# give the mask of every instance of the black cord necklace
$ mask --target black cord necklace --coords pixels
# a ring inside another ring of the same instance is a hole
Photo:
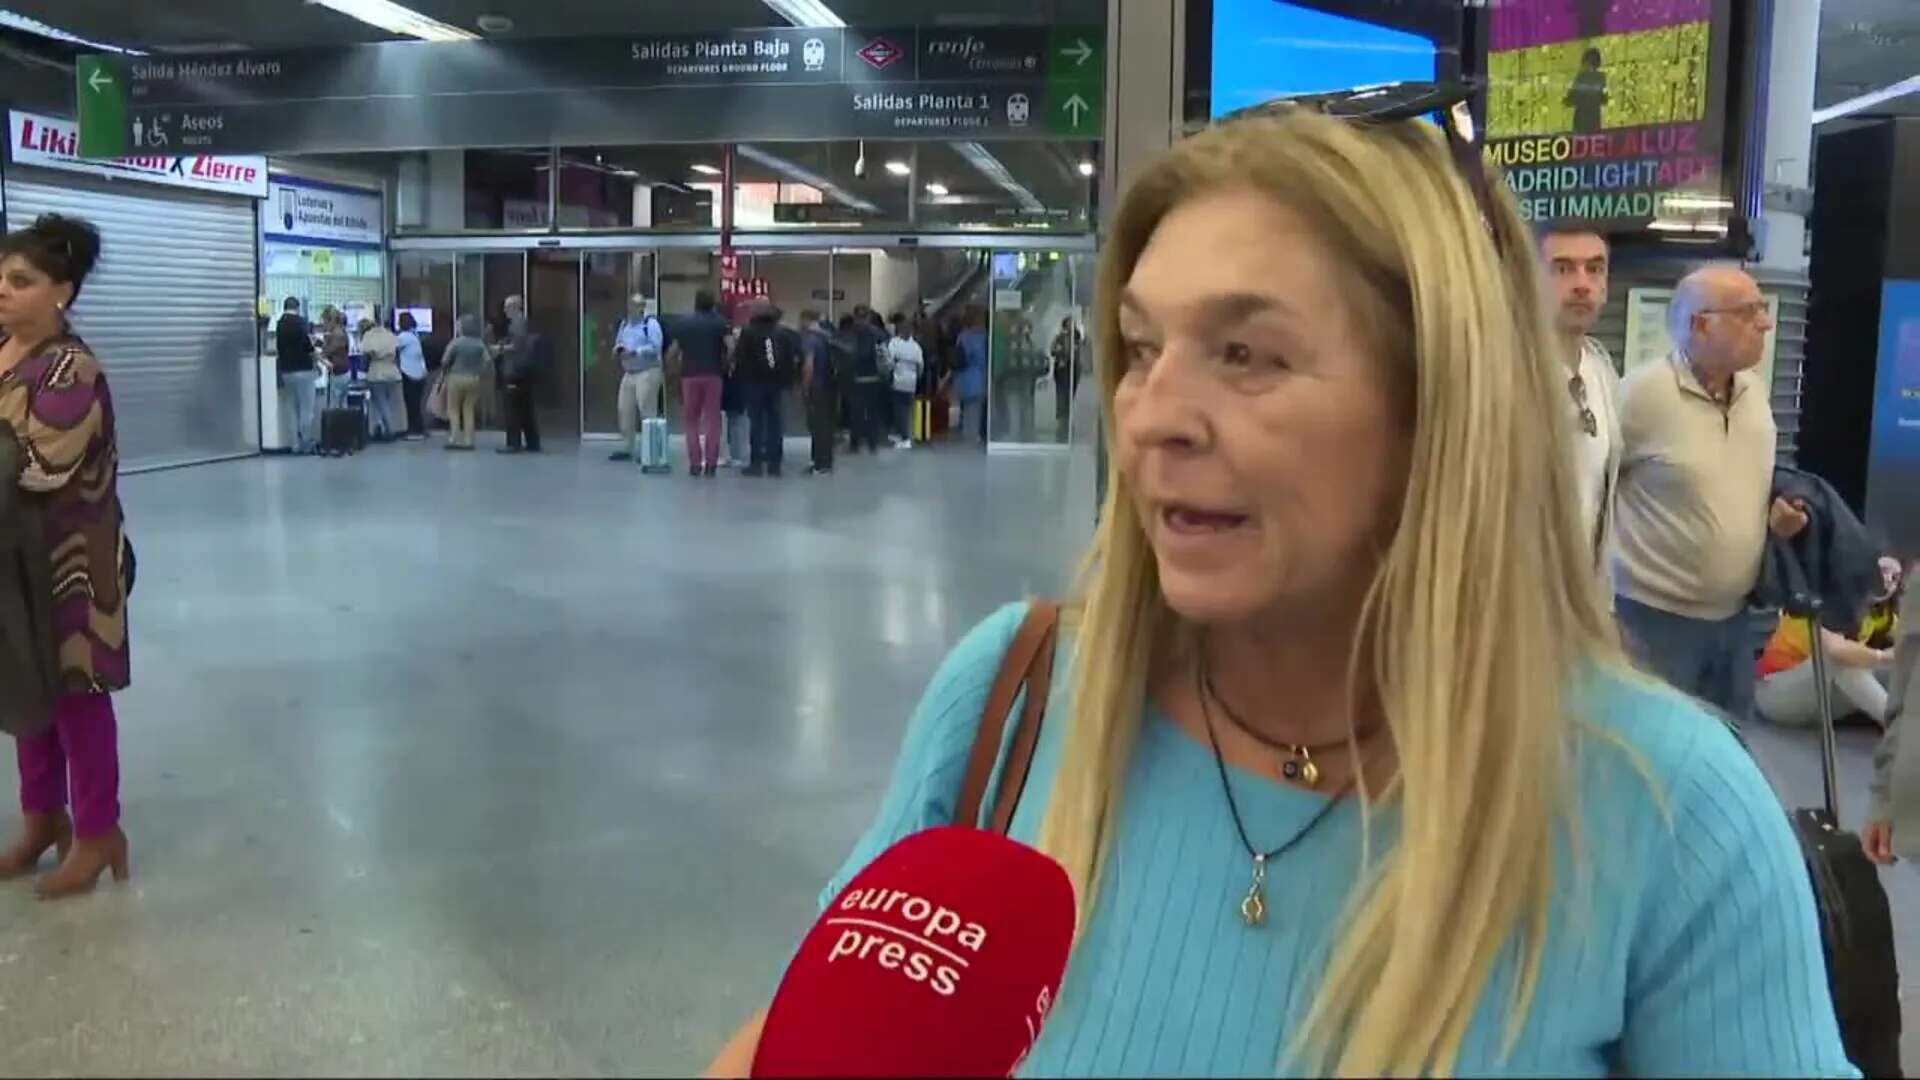
[[[1328,753],[1349,748],[1350,738],[1342,737],[1315,744],[1296,744],[1273,738],[1247,723],[1218,691],[1213,679],[1210,665],[1203,648],[1196,665],[1200,682],[1200,691],[1203,701],[1208,698],[1217,703],[1233,725],[1245,735],[1286,756],[1279,771],[1285,779],[1316,787],[1320,776],[1320,769],[1313,759],[1314,752]]]
[[[1253,846],[1237,804],[1218,738],[1207,691],[1207,677],[1203,666],[1196,666],[1196,684],[1209,739],[1228,806],[1240,840],[1252,860],[1252,880],[1248,891],[1239,904],[1240,917],[1249,928],[1256,928],[1265,924],[1267,915],[1265,884],[1267,864],[1293,848],[1330,814],[1353,784],[1352,780],[1329,795],[1325,804],[1306,824],[1284,843],[1264,853]]]

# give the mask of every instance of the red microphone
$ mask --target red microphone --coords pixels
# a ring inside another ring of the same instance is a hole
[[[985,830],[944,826],[917,834],[893,846],[854,878],[806,936],[770,1008],[752,1068],[753,1077],[882,1076],[1009,1076],[1023,1062],[1060,990],[1077,917],[1073,888],[1062,866],[1037,851]]]

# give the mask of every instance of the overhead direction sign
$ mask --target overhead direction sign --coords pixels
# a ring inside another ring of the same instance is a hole
[[[774,27],[699,34],[431,43],[389,42],[334,49],[194,58],[88,56],[75,68],[85,155],[112,156],[158,148],[218,153],[311,152],[537,145],[857,138],[1009,138],[1098,137],[1104,96],[1104,35],[1092,27],[875,29]]]

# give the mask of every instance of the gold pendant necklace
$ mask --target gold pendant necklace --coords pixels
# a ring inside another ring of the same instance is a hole
[[[1204,662],[1196,669],[1196,686],[1210,744],[1229,810],[1240,841],[1253,862],[1251,884],[1237,906],[1240,918],[1249,929],[1258,929],[1266,924],[1269,911],[1265,886],[1268,864],[1300,843],[1330,814],[1353,784],[1352,780],[1329,795],[1324,804],[1305,825],[1283,844],[1264,853],[1253,846],[1240,812],[1220,745],[1212,712]],[[1303,754],[1300,763],[1313,770],[1310,777],[1303,777],[1309,785],[1318,779],[1318,770],[1312,766],[1311,759]]]
[[[1312,759],[1311,750],[1304,746],[1290,746],[1286,750],[1291,756],[1282,764],[1280,772],[1285,779],[1302,783],[1309,787],[1316,787],[1320,776],[1320,770]]]
[[[1266,854],[1256,853],[1253,859],[1253,873],[1252,882],[1246,895],[1240,905],[1240,913],[1243,921],[1249,928],[1255,928],[1265,925],[1267,908],[1264,884],[1266,875]]]

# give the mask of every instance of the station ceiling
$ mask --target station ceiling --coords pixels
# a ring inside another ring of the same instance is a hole
[[[189,52],[329,46],[388,39],[384,32],[306,0],[168,0],[136,4],[125,0],[0,0],[5,7],[89,38],[148,50]],[[700,31],[785,23],[762,0],[408,0],[408,6],[448,24],[474,30],[482,15],[503,15],[514,22],[510,35],[548,36]],[[1822,3],[1816,106],[1824,107],[1920,74],[1920,0],[1775,0],[1782,4]],[[1104,23],[1108,0],[825,0],[845,21],[857,25],[952,25]],[[1920,115],[1920,93],[1874,108],[1871,113]]]
[[[1816,81],[1816,107],[1824,107],[1885,87],[1920,74],[1920,0],[1822,0],[1820,40],[1820,64]],[[1870,114],[1920,116],[1920,94],[1913,94],[1868,110]],[[1780,3],[1807,3],[1813,0],[1775,0]]]
[[[0,5],[93,40],[154,50],[278,49],[392,40],[384,31],[305,0],[168,0],[136,4],[123,0],[8,0]],[[404,0],[407,7],[445,23],[475,32],[481,15],[506,16],[514,25],[506,36],[586,36],[609,34],[694,32],[788,24],[760,0]],[[850,24],[873,26],[1104,23],[1107,0],[828,0],[828,6]]]

